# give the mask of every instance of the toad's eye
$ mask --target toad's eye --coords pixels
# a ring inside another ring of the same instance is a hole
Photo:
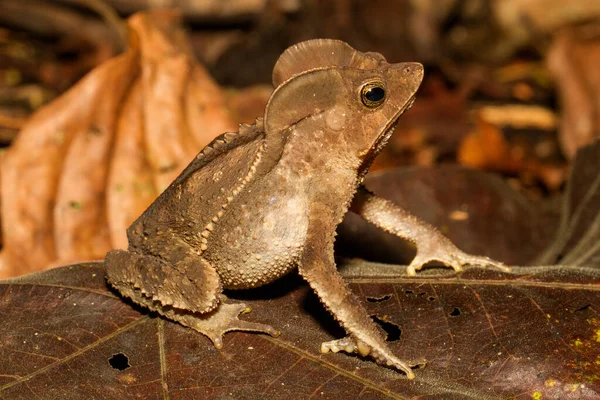
[[[385,100],[386,92],[383,82],[379,81],[375,81],[367,83],[362,87],[361,92],[361,100],[363,104],[367,107],[372,109],[376,108],[382,104]]]

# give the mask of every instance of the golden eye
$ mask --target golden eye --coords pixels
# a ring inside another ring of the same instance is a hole
[[[364,85],[361,90],[361,100],[363,104],[367,107],[372,109],[376,108],[382,104],[385,100],[386,92],[383,82],[379,81],[374,81],[376,82],[371,82]]]

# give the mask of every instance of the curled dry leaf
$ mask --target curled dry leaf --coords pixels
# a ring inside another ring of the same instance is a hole
[[[594,24],[576,28],[566,29],[557,34],[547,56],[547,66],[556,79],[562,108],[562,118],[559,137],[563,151],[567,157],[572,158],[579,148],[592,142],[594,138],[600,137],[600,70],[598,66],[600,62],[600,24]]]
[[[158,11],[135,15],[129,21],[131,36],[129,50],[97,68],[65,94],[32,116],[8,151],[2,165],[2,230],[4,241],[0,277],[17,275],[76,260],[100,258],[113,247],[126,247],[125,229],[178,174],[198,151],[219,134],[236,128],[227,108],[225,94],[202,67],[194,61],[179,22],[178,15],[172,12]]]
[[[425,271],[417,278],[406,277],[401,266],[355,262],[341,267],[352,290],[387,334],[387,344],[404,359],[429,361],[412,382],[403,375],[364,359],[338,354],[319,354],[319,343],[341,337],[343,333],[309,288],[293,275],[257,290],[229,292],[230,299],[244,299],[253,309],[243,320],[271,324],[282,331],[278,338],[238,331],[226,335],[223,350],[216,351],[208,338],[190,329],[130,307],[106,287],[104,266],[98,263],[65,267],[0,282],[0,314],[7,322],[0,325],[0,399],[62,398],[75,399],[221,399],[225,398],[246,399],[414,399],[598,399],[600,388],[597,364],[600,359],[600,316],[596,306],[600,301],[600,270],[592,268],[526,267],[507,274],[489,270],[466,269],[463,273]]]

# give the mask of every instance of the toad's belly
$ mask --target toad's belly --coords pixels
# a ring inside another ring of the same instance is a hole
[[[248,201],[241,200],[234,205],[235,209],[228,211],[228,216],[211,235],[207,251],[202,255],[216,268],[225,289],[242,289],[260,286],[269,283],[286,274],[296,266],[306,239],[308,224],[308,200],[299,194],[290,198],[288,191],[287,195],[269,194],[259,195],[256,190],[252,196],[248,196]]]

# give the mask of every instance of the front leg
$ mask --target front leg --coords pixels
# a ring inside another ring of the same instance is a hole
[[[394,355],[386,344],[376,325],[370,318],[366,310],[350,290],[337,271],[333,255],[333,242],[334,238],[330,228],[336,223],[331,218],[327,218],[327,212],[312,212],[309,233],[304,251],[299,264],[299,272],[315,292],[328,310],[350,335],[346,338],[324,343],[321,348],[322,352],[343,350],[350,353],[357,352],[363,356],[369,356],[375,359],[378,363],[396,368],[406,373],[409,379],[414,379],[410,364],[399,359]]]
[[[390,233],[415,243],[417,250],[417,254],[407,269],[407,275],[412,276],[416,275],[416,270],[420,270],[424,265],[431,261],[439,261],[459,272],[465,264],[479,265],[488,265],[506,272],[511,271],[508,267],[487,257],[471,255],[459,250],[449,239],[444,236],[434,227],[422,221],[398,206],[389,201],[376,196],[361,185],[358,190],[351,206],[351,210],[359,215],[369,222]]]

